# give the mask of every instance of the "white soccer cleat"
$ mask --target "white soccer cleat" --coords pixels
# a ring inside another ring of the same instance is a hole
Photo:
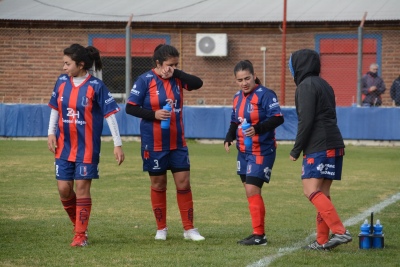
[[[187,231],[185,230],[183,235],[185,240],[201,241],[206,239],[202,236],[200,234],[197,229],[198,228],[194,228]]]
[[[167,236],[168,227],[167,229],[167,227],[161,230],[157,230],[156,237],[155,235],[155,240],[166,240]]]

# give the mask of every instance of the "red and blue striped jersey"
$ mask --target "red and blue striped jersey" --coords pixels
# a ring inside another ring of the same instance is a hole
[[[141,141],[141,146],[146,149],[152,151],[165,151],[177,149],[186,146],[184,135],[183,117],[182,113],[183,109],[183,89],[187,89],[187,85],[178,78],[163,79],[156,74],[152,69],[144,74],[140,75],[134,84],[128,99],[129,104],[141,106],[144,109],[156,111],[160,109],[167,103],[171,104],[172,109],[169,129],[161,129],[161,120],[148,120],[142,119],[140,123]]]
[[[51,98],[48,105],[59,112],[58,126],[56,135],[57,139],[57,147],[55,157],[58,159],[62,159],[73,162],[94,163],[98,163],[99,161],[101,142],[101,137],[103,126],[103,118],[107,117],[119,111],[120,109],[105,84],[99,79],[89,75],[81,85],[77,87],[73,86],[72,78],[65,74],[59,76],[54,88]]]
[[[244,143],[244,136],[242,130],[241,123],[245,120],[252,125],[263,122],[274,116],[282,116],[280,106],[275,92],[261,85],[257,85],[253,91],[246,96],[241,90],[236,93],[233,100],[233,107],[231,115],[231,121],[239,125],[236,135],[237,144],[236,145],[239,151],[261,156],[268,155],[276,149],[275,135],[275,131],[270,131],[266,133],[258,135],[252,136],[253,144],[251,149],[246,149]]]

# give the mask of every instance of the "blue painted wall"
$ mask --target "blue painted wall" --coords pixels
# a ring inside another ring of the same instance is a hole
[[[400,108],[375,108],[339,107],[337,110],[338,124],[344,139],[351,140],[382,140],[389,141],[400,140]],[[0,137],[46,137],[50,112],[50,108],[46,105],[12,104],[0,104]],[[231,107],[212,107],[188,106],[183,108],[185,131],[186,138],[223,139],[229,127]],[[276,136],[277,140],[294,140],[297,129],[297,116],[294,108],[281,108],[285,119],[285,123],[276,129]],[[116,115],[122,136],[135,136],[139,135],[139,119],[125,113],[125,105],[120,105],[121,109]],[[111,135],[107,123],[104,122],[103,135]]]

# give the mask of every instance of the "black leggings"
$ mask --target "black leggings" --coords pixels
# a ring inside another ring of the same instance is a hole
[[[256,177],[243,175],[240,175],[240,176],[242,183],[244,183],[254,185],[260,188],[262,188],[263,184],[264,184],[264,180],[261,179]]]

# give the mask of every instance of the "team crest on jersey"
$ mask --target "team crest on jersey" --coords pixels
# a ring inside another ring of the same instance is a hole
[[[80,166],[80,175],[83,176],[87,176],[88,172],[87,171],[87,166]]]
[[[247,174],[251,173],[252,167],[251,163],[250,165],[249,163],[247,166]]]
[[[86,107],[87,105],[88,107],[89,99],[85,96],[83,96],[82,99],[82,104],[81,102],[82,106]]]
[[[250,102],[247,106],[247,112],[250,113],[254,111],[254,107]]]

